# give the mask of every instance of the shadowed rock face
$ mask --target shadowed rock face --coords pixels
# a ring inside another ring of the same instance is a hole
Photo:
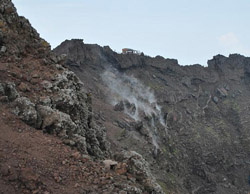
[[[165,59],[159,56],[153,58],[146,56],[117,54],[108,47],[101,47],[97,45],[84,44],[82,40],[66,40],[53,51],[58,55],[67,54],[66,65],[78,75],[85,85],[86,90],[92,93],[95,116],[100,124],[104,124],[107,128],[108,137],[112,143],[112,151],[119,151],[123,149],[134,150],[141,154],[149,163],[155,177],[164,190],[176,193],[214,193],[218,194],[235,193],[246,193],[249,187],[248,182],[250,157],[249,153],[250,143],[250,117],[249,113],[250,95],[250,58],[235,54],[228,57],[218,55],[208,61],[208,68],[200,65],[180,66],[175,59]],[[151,113],[147,115],[145,109],[139,111],[137,120],[126,111],[126,101],[130,102],[128,108],[132,106],[137,108],[136,103],[143,103],[152,108],[157,106],[160,114]],[[136,97],[141,86],[155,97],[155,102]],[[129,88],[127,100],[117,101],[121,95],[126,97],[126,93],[118,92],[110,82],[106,82],[105,79],[112,79],[112,83],[116,83],[116,88]],[[137,81],[134,85],[124,79],[124,75]],[[134,97],[137,99],[132,103],[128,100]],[[141,124],[137,127],[136,122]]]

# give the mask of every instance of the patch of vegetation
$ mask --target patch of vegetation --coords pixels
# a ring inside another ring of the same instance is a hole
[[[169,192],[166,185],[167,184],[159,180],[157,180],[157,182],[161,187],[166,194],[170,194],[170,190]]]
[[[6,28],[6,23],[4,21],[0,20],[0,29],[1,31],[6,33],[8,30],[7,26]]]
[[[0,21],[0,28],[1,28],[5,27],[5,23],[1,20]]]
[[[126,131],[127,130],[123,128],[120,133],[121,138],[122,137],[125,137],[127,133]]]
[[[166,148],[164,147],[162,147],[161,150],[163,153],[164,154],[168,153],[167,152]]]
[[[201,139],[202,135],[202,131],[203,127],[201,123],[199,123],[195,122],[191,127],[193,135],[193,138],[191,138],[195,141],[199,141]]]
[[[159,86],[155,84],[151,83],[153,82],[148,82],[147,85],[148,87],[155,90],[159,89]]]
[[[235,100],[231,99],[225,99],[223,102],[223,103],[227,108],[231,108],[235,111],[239,113],[240,111],[241,110],[239,105]]]
[[[217,134],[219,133],[217,133],[215,128],[211,126],[205,126],[204,128],[206,132],[212,136],[213,137],[217,139],[220,139],[219,135]]]
[[[200,133],[196,130],[194,132],[194,139],[197,139],[195,140],[201,139],[201,137]]]
[[[214,122],[216,128],[226,128],[227,126],[227,125],[223,119],[216,119]]]
[[[179,150],[175,147],[173,149],[173,153],[172,151],[173,155],[177,156],[179,154]]]
[[[167,176],[168,181],[172,182],[171,183],[171,184],[175,184],[176,183],[176,179],[175,175],[171,174],[173,173],[168,173]]]
[[[43,40],[42,39],[41,43],[43,47],[50,47],[50,45],[47,41]]]

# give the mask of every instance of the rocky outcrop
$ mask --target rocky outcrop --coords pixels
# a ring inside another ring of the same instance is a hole
[[[161,56],[157,56],[153,61],[151,57],[141,55],[133,54],[129,55],[123,54],[119,54],[111,50],[109,46],[100,47],[99,45],[95,44],[84,44],[82,39],[74,39],[70,40],[66,40],[53,50],[59,57],[63,55],[68,57],[65,57],[66,63],[64,64],[78,67],[81,66],[94,65],[99,64],[106,65],[111,64],[117,68],[121,70],[128,69],[132,67],[142,67],[145,65],[156,65],[160,63],[177,65],[178,61],[174,59],[165,59]]]
[[[148,162],[139,154],[137,152],[131,151],[123,151],[123,152],[116,155],[115,157],[117,161],[123,162],[127,164],[127,172],[133,175],[136,179],[139,182],[144,186],[144,190],[152,194],[164,194],[163,190],[162,189],[158,183],[156,181],[154,177],[151,173]]]
[[[64,68],[58,63],[64,60],[63,56],[57,57],[51,54],[49,44],[39,36],[35,29],[33,29],[28,20],[18,15],[14,6],[10,0],[2,0],[0,6],[0,47],[1,51],[0,68],[0,97],[2,102],[10,104],[15,114],[23,121],[29,125],[38,129],[42,129],[45,132],[58,135],[66,143],[71,142],[70,145],[77,148],[84,154],[89,154],[97,158],[104,158],[110,155],[108,142],[106,140],[106,133],[105,128],[97,125],[93,118],[91,96],[86,93],[83,88],[83,83],[78,79],[74,73]]]
[[[20,97],[16,99],[13,104],[14,108],[14,113],[18,116],[19,116],[21,120],[22,120],[28,124],[35,127],[35,126],[39,126],[38,119],[38,114],[35,107],[35,104],[31,102],[28,98],[24,97]]]
[[[105,120],[100,117],[99,122],[103,122],[108,128],[109,139],[113,141],[112,149],[121,152],[122,148],[129,150],[134,150],[143,156],[150,165],[152,173],[165,192],[182,193],[214,193],[218,194],[229,193],[245,193],[248,189],[248,185],[243,183],[248,178],[248,163],[250,159],[247,153],[250,144],[249,139],[250,134],[248,129],[250,125],[248,111],[250,90],[249,86],[250,80],[250,58],[237,54],[233,54],[226,57],[219,54],[208,61],[208,67],[204,67],[198,64],[189,66],[179,66],[177,60],[164,58],[159,56],[154,57],[118,54],[105,47],[99,47],[95,45],[84,44],[82,41],[75,44],[75,40],[67,40],[53,51],[59,55],[66,54],[70,60],[67,64],[85,83],[85,89],[93,93],[94,109],[105,113]],[[144,114],[150,106],[152,111],[158,108],[160,114]],[[138,106],[141,110],[137,116],[135,113]],[[155,97],[145,101],[145,96]],[[145,95],[145,90],[150,92]],[[77,62],[79,66],[73,66]]]
[[[103,158],[109,156],[109,146],[105,137],[105,128],[102,128],[96,125],[92,117],[90,98],[81,88],[82,83],[78,79],[73,73],[64,69],[63,73],[58,75],[54,82],[46,85],[51,85],[48,89],[56,95],[50,97],[50,100],[44,104],[44,100],[33,103],[29,98],[20,96],[20,94],[16,91],[15,84],[7,83],[8,84],[1,83],[1,95],[2,97],[6,96],[10,103],[13,101],[12,105],[14,110],[12,111],[26,123],[36,128],[41,129],[48,133],[55,134],[63,138],[65,142],[71,141],[71,145],[76,147],[84,154],[89,154],[98,158]]]
[[[4,101],[12,101],[16,99],[18,96],[19,98],[19,95],[15,87],[15,84],[13,83],[0,83],[0,90],[1,100]]]
[[[23,56],[27,56],[29,52],[35,56],[42,57],[49,53],[50,45],[46,41],[39,37],[39,35],[35,29],[31,27],[30,23],[27,19],[23,17],[19,17],[14,6],[10,0],[2,0],[0,6],[0,55],[3,57],[7,57],[11,60],[16,60]]]

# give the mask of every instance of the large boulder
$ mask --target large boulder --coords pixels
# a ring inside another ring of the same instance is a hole
[[[3,88],[5,88],[4,85],[5,84],[0,83],[0,96],[4,96],[5,94],[5,89]]]
[[[37,127],[38,125],[37,121],[38,119],[37,110],[36,112],[35,104],[30,101],[27,97],[18,97],[13,103],[14,109],[14,113],[18,116],[19,116],[21,120],[22,120],[26,123],[32,126]]]
[[[136,180],[142,184],[147,192],[153,194],[164,194],[164,193],[161,187],[156,181],[150,170],[148,162],[138,153],[134,151],[123,151],[120,153],[115,155],[115,158],[117,161],[124,162],[127,164],[127,172],[133,175],[136,179]]]
[[[76,126],[74,122],[73,122],[68,114],[61,112],[57,110],[53,110],[51,107],[39,105],[38,104],[37,109],[38,113],[42,120],[42,129],[46,130],[47,132],[51,133],[56,132],[54,133],[59,134],[63,131],[66,131],[66,134],[72,134],[75,132],[76,128]]]
[[[13,101],[20,96],[16,89],[16,87],[14,83],[8,82],[6,83],[0,83],[0,96],[6,96],[11,103]]]

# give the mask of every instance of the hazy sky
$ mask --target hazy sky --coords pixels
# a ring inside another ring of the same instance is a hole
[[[114,50],[120,52],[122,48],[132,48],[142,51],[146,54],[152,56],[160,55],[166,58],[177,58],[180,64],[185,65],[198,63],[206,66],[207,60],[218,54],[227,55],[231,53],[240,53],[250,57],[250,0],[154,0],[51,0],[13,0],[19,14],[25,16],[37,30],[43,38],[47,40],[52,46],[52,48],[58,45],[66,39],[79,38],[83,38],[85,43],[96,43],[102,46],[108,45]]]

